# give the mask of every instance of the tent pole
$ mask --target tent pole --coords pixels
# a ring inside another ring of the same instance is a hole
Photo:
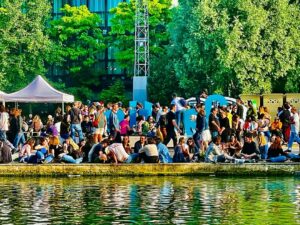
[[[64,102],[62,102],[62,115],[64,115]]]

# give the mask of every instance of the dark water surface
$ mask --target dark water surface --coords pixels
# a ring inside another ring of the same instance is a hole
[[[0,178],[1,189],[0,194],[0,224],[300,224],[300,178],[220,178],[154,177],[132,178],[82,178]]]

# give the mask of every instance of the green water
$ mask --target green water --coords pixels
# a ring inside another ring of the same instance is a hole
[[[0,178],[1,189],[0,194],[0,224],[300,224],[300,178],[247,178],[243,179],[219,178],[154,177],[134,178],[80,178]]]

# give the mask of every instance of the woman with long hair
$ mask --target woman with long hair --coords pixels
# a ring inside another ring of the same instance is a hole
[[[267,153],[268,157],[267,156],[268,161],[273,162],[283,162],[287,160],[287,154],[285,152],[284,153],[281,145],[282,139],[281,141],[281,137],[277,136],[274,141],[269,148]]]
[[[184,137],[180,137],[177,145],[174,150],[173,162],[190,162],[190,154],[189,149],[187,144],[185,144],[185,139]]]
[[[41,129],[43,128],[43,124],[39,115],[35,115],[32,122],[33,133],[34,135],[32,136],[40,136]]]
[[[129,154],[129,155],[133,153],[130,145],[130,140],[128,135],[125,135],[124,137],[123,135],[122,144],[127,154]]]
[[[23,146],[20,152],[19,153],[19,162],[28,162],[31,155],[35,152],[34,147],[36,140],[35,142],[35,138],[32,138],[28,140]]]

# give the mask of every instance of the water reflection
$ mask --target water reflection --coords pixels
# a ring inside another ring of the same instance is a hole
[[[165,224],[255,224],[296,224],[300,223],[300,184],[299,179],[289,178],[270,178],[240,179],[161,177],[129,178],[42,178],[38,179],[20,178],[16,179],[0,178],[1,185],[0,200],[0,224],[98,224],[102,223],[127,224],[140,224],[144,223]]]

